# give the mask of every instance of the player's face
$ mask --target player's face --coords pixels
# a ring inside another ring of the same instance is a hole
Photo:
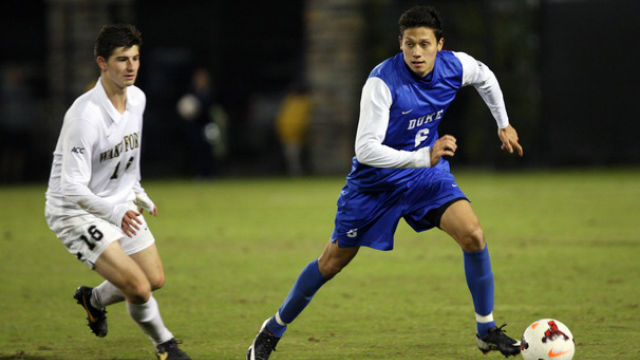
[[[403,53],[404,60],[408,67],[417,75],[421,77],[425,76],[433,69],[437,52],[443,49],[444,38],[437,41],[433,29],[426,27],[416,27],[404,30],[403,34],[399,38],[400,48]]]
[[[102,77],[107,81],[121,89],[134,84],[135,82],[140,65],[139,45],[135,45],[129,48],[119,47],[115,49],[110,57],[106,60],[102,57],[98,57],[98,64],[102,71]]]

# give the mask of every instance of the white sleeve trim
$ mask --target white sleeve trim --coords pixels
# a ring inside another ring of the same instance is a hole
[[[462,86],[473,85],[476,90],[486,104],[496,121],[498,128],[503,129],[509,125],[509,121],[503,96],[500,86],[497,79],[494,74],[486,65],[463,52],[452,52],[460,60],[463,69]]]
[[[155,206],[153,202],[142,187],[139,180],[134,184],[133,188],[136,198],[134,202],[137,206],[146,210],[152,213]]]
[[[371,77],[366,82],[362,91],[360,106],[360,114],[355,144],[356,157],[359,162],[366,165],[382,168],[418,168],[430,166],[430,150],[427,146],[416,151],[408,151],[398,150],[382,144],[385,137],[389,121],[389,111],[393,100],[390,90],[381,78]]]

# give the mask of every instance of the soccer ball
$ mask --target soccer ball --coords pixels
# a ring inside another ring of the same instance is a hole
[[[522,336],[521,347],[521,354],[525,360],[572,360],[575,350],[575,344],[573,336],[569,328],[558,320],[550,319],[541,319],[529,325]]]

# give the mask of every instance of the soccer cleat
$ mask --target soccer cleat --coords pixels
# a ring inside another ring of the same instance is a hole
[[[477,337],[478,348],[485,354],[493,350],[499,350],[505,357],[514,356],[520,353],[520,342],[508,337],[502,329],[507,325],[504,324],[499,327],[493,327],[488,330],[488,334],[481,338]]]
[[[106,318],[106,311],[104,308],[98,309],[92,306],[90,301],[92,293],[92,288],[84,286],[77,287],[74,297],[78,304],[84,308],[87,314],[88,325],[94,334],[99,337],[106,337],[108,330]]]
[[[174,338],[170,340],[158,345],[157,350],[156,356],[158,360],[191,360],[191,358],[178,347],[178,343]]]
[[[247,353],[246,360],[266,360],[270,357],[271,352],[276,350],[276,346],[280,338],[273,335],[266,329],[266,325],[269,320],[268,318],[263,324],[259,332],[253,342],[250,346]]]

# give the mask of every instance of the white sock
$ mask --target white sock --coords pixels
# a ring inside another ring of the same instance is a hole
[[[123,293],[114,285],[108,281],[105,281],[93,289],[91,299],[91,305],[96,308],[100,309],[109,305],[123,301],[125,299]]]
[[[154,297],[151,295],[148,301],[143,304],[134,304],[127,302],[126,305],[131,318],[137,323],[145,334],[148,335],[155,346],[172,339],[173,335],[165,326],[160,315],[158,305]]]

